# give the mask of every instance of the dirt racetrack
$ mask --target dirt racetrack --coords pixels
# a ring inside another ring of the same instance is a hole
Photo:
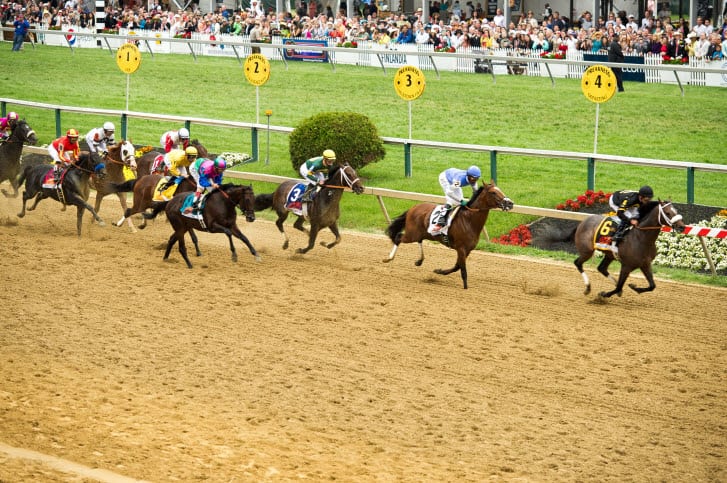
[[[49,199],[18,221],[20,199],[0,199],[0,470],[0,481],[125,481],[123,477],[152,481],[607,481],[727,481],[727,423],[726,338],[727,290],[658,281],[656,292],[639,295],[630,290],[608,301],[582,295],[583,281],[571,264],[472,253],[469,260],[469,290],[463,291],[459,275],[438,276],[432,270],[454,264],[453,251],[427,243],[424,266],[415,268],[416,245],[403,246],[392,264],[381,263],[391,248],[387,238],[343,232],[343,243],[331,251],[319,246],[303,257],[281,249],[282,239],[271,221],[238,222],[264,258],[258,264],[238,242],[239,263],[232,264],[225,236],[201,234],[203,258],[192,257],[194,270],[187,270],[175,247],[169,262],[161,261],[170,226],[160,219],[138,234],[117,227],[92,225],[86,215],[82,239],[75,236],[75,208],[61,214],[59,204]],[[120,216],[118,203],[108,198],[100,213],[108,223]],[[595,292],[611,287],[588,263]],[[291,232],[291,247],[303,246],[304,235]]]

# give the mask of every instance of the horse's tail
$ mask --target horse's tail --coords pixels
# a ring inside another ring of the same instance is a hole
[[[408,210],[403,213],[392,221],[390,225],[386,228],[386,233],[394,243],[396,243],[396,239],[399,234],[403,231],[406,221]]]
[[[109,193],[117,193],[132,192],[137,179],[135,178],[122,183],[109,183]]]
[[[273,193],[268,194],[260,194],[255,196],[254,211],[261,211],[273,207]]]
[[[20,172],[16,179],[16,186],[20,187],[24,184],[26,179],[28,178],[30,171],[32,171],[36,164],[26,164]]]

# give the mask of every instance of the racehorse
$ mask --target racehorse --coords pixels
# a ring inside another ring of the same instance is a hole
[[[120,143],[113,145],[108,148],[108,154],[102,159],[105,163],[107,176],[103,179],[97,178],[92,179],[91,187],[96,190],[95,207],[96,213],[100,212],[101,203],[104,197],[115,192],[118,196],[122,210],[127,211],[127,204],[126,195],[119,192],[115,191],[112,184],[117,183],[121,183],[125,181],[124,168],[127,167],[132,169],[136,168],[135,155],[135,146],[130,142],[123,139]],[[136,231],[133,224],[130,219],[128,223],[132,232]]]
[[[330,171],[320,190],[309,205],[308,214],[310,225],[308,247],[296,249],[296,253],[303,254],[312,249],[319,231],[324,228],[329,228],[336,238],[332,243],[321,242],[321,245],[330,249],[339,243],[341,239],[337,223],[340,213],[339,205],[343,192],[346,188],[352,189],[354,193],[360,194],[364,191],[364,187],[353,167],[347,164],[333,166]],[[289,194],[300,182],[292,180],[284,182],[271,194],[262,194],[257,196],[255,202],[255,210],[259,211],[270,208],[274,209],[278,216],[276,225],[284,238],[283,250],[289,247],[289,240],[283,225],[289,213],[286,203]],[[303,226],[306,217],[299,215],[293,226],[300,231],[307,231]]]
[[[21,165],[20,161],[24,143],[36,144],[37,140],[35,132],[27,123],[24,119],[20,119],[10,135],[4,142],[0,144],[0,183],[9,179],[14,192],[10,194],[4,189],[1,190],[6,197],[17,197],[18,193],[18,184],[17,179]]]
[[[157,156],[163,155],[166,153],[159,151],[149,151],[136,160],[137,166],[136,172],[138,178],[148,174],[152,174],[152,167]],[[196,148],[198,152],[198,157],[208,158],[209,154],[205,147],[196,139],[190,141],[189,146],[192,146]]]
[[[458,213],[450,215],[454,217],[448,230],[447,236],[433,236],[428,233],[431,216],[437,205],[430,203],[420,203],[411,208],[392,221],[386,232],[394,244],[393,248],[388,257],[382,261],[386,263],[393,260],[400,243],[407,243],[418,242],[420,251],[420,257],[414,264],[420,267],[424,259],[422,240],[432,240],[437,241],[457,251],[457,261],[452,269],[435,269],[436,274],[447,275],[460,270],[465,290],[468,288],[466,263],[468,255],[476,246],[489,214],[490,209],[499,208],[505,211],[512,209],[513,203],[491,180],[491,184],[484,184],[481,188],[477,189],[465,207],[461,208]]]
[[[61,190],[54,187],[44,187],[44,181],[52,183],[53,178],[50,174],[50,180],[47,179],[52,166],[47,164],[26,166],[18,179],[18,186],[25,184],[25,190],[22,197],[23,201],[22,210],[17,216],[23,219],[26,211],[26,203],[30,198],[35,198],[34,203],[27,211],[33,211],[43,198],[52,198],[66,205],[75,205],[77,209],[77,233],[80,238],[84,209],[89,211],[100,226],[105,226],[104,222],[87,202],[90,193],[89,178],[93,176],[105,177],[105,166],[88,152],[84,151],[80,155],[77,162],[64,171],[61,178]]]
[[[604,253],[604,258],[598,266],[598,271],[617,285],[611,292],[601,292],[599,296],[607,298],[615,294],[621,297],[623,287],[630,273],[636,269],[640,269],[648,281],[648,287],[637,287],[634,283],[628,286],[638,293],[652,291],[656,288],[651,265],[657,253],[656,242],[663,225],[673,227],[679,232],[684,231],[685,225],[677,211],[670,201],[659,200],[647,203],[639,207],[639,224],[628,231],[618,248],[618,258],[621,264],[618,282],[608,273],[608,266],[616,257],[610,249],[597,249]],[[575,243],[579,256],[574,262],[583,279],[586,286],[584,294],[589,294],[591,290],[590,280],[583,269],[583,264],[592,257],[595,249],[594,245],[598,234],[608,234],[612,225],[609,218],[602,228],[602,223],[607,217],[599,215],[591,215],[580,223],[575,232]]]
[[[226,184],[211,192],[205,199],[202,209],[202,224],[199,220],[182,215],[181,209],[190,193],[183,193],[175,195],[166,205],[165,212],[174,232],[169,239],[163,259],[167,260],[175,242],[179,243],[178,248],[187,265],[191,269],[192,265],[188,257],[184,240],[184,233],[189,232],[195,245],[197,256],[201,255],[194,231],[196,229],[213,233],[225,233],[228,238],[233,262],[237,262],[237,256],[232,237],[236,237],[243,241],[258,262],[262,259],[246,236],[240,230],[236,224],[237,213],[235,207],[239,207],[248,222],[253,222],[255,218],[254,208],[255,196],[251,186]]]
[[[112,189],[119,193],[133,191],[133,206],[130,208],[126,208],[122,217],[115,225],[120,227],[126,219],[131,224],[131,216],[138,213],[142,213],[149,208],[153,209],[152,213],[142,217],[143,221],[138,228],[143,229],[146,227],[147,219],[154,219],[159,212],[163,211],[168,201],[153,201],[154,191],[159,182],[166,177],[156,174],[149,174],[136,179],[131,180],[124,183],[112,185]],[[177,194],[196,190],[196,182],[190,177],[185,177],[177,186],[175,194]]]

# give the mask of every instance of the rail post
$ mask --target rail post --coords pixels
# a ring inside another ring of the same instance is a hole
[[[492,180],[496,183],[497,183],[497,151],[493,150],[494,151],[490,151],[490,176]]]
[[[258,127],[252,127],[251,132],[251,148],[253,161],[259,161],[258,144]]]
[[[595,159],[590,156],[587,160],[587,189],[592,191],[595,190]]]
[[[694,204],[694,167],[687,167],[687,184],[686,188],[687,192],[687,204]]]
[[[412,170],[411,151],[412,147],[411,143],[406,142],[404,145],[405,167],[405,177],[409,178],[412,177]]]
[[[54,110],[55,114],[56,134],[56,138],[58,138],[62,136],[61,123],[61,109],[57,108],[55,109]]]

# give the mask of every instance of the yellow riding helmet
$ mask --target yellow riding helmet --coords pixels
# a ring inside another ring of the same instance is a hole
[[[79,134],[77,130],[75,129],[69,129],[66,134],[68,138],[78,138],[79,136]]]
[[[336,155],[334,151],[330,149],[327,149],[323,151],[323,158],[329,161],[335,161],[336,159]]]
[[[198,154],[198,152],[196,148],[192,146],[190,146],[185,149],[185,152],[188,157],[192,157],[192,156],[196,158]]]

